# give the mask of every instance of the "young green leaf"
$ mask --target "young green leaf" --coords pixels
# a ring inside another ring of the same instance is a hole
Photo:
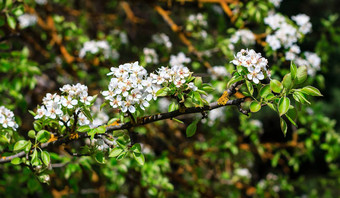
[[[313,96],[323,96],[318,89],[312,86],[305,86],[307,87],[303,87],[300,91],[305,94]]]
[[[30,130],[28,133],[28,137],[32,138],[33,140],[35,138],[36,134],[34,130]]]
[[[163,88],[158,90],[156,94],[158,97],[163,96],[167,96],[170,90],[170,88],[168,87],[163,87]]]
[[[267,86],[263,86],[260,90],[259,93],[261,97],[261,98],[265,98],[267,95],[271,93],[271,90],[269,85],[265,85]]]
[[[172,102],[169,106],[168,108],[168,112],[171,112],[177,109],[178,107],[177,103],[176,102]]]
[[[270,86],[271,90],[276,93],[280,93],[283,88],[283,85],[277,80],[273,79],[272,81],[271,79]]]
[[[130,150],[133,152],[137,153],[141,153],[141,145],[138,143],[137,143],[133,145]]]
[[[90,128],[88,125],[83,125],[85,126],[80,126],[77,131],[80,132],[86,132],[91,129]]]
[[[24,149],[28,143],[28,141],[24,140],[20,140],[17,142],[16,143],[14,146],[14,150],[13,148],[14,151],[19,151]]]
[[[251,96],[252,94],[253,96],[254,89],[252,83],[250,81],[246,80],[246,85],[248,90]]]
[[[105,126],[100,126],[95,129],[96,133],[101,134],[106,132],[106,130]]]
[[[120,155],[124,150],[123,149],[119,147],[117,147],[113,148],[110,152],[109,157],[116,157]]]
[[[33,166],[37,166],[41,163],[40,162],[38,158],[38,153],[37,149],[35,149],[31,157],[32,157],[31,159],[31,163]]]
[[[50,138],[51,136],[50,132],[49,132],[45,130],[40,130],[37,135],[37,140],[42,143],[43,143],[47,142]]]
[[[284,88],[286,88],[288,90],[292,88],[294,84],[293,83],[291,73],[289,73],[285,75],[282,82]]]
[[[13,165],[17,165],[21,163],[22,162],[21,158],[17,157],[16,157],[12,159],[11,162]]]
[[[280,99],[278,106],[278,108],[280,116],[281,116],[286,113],[289,109],[290,101],[288,97],[284,97]]]
[[[89,122],[93,122],[93,120],[90,110],[88,108],[84,108],[80,110],[82,111],[82,113],[91,121]]]
[[[41,158],[43,163],[47,166],[49,166],[50,162],[50,154],[46,151],[42,151],[41,154]]]
[[[295,80],[296,84],[300,84],[304,82],[307,78],[307,67],[305,66],[300,66],[297,70],[297,74],[295,75],[297,75]]]
[[[144,166],[145,160],[143,153],[138,153],[134,152],[133,155],[134,159],[136,160],[138,164],[142,166],[143,164]]]
[[[199,119],[198,119],[194,121],[187,127],[186,132],[187,137],[189,137],[193,136],[196,132],[197,126],[198,121],[199,123]]]
[[[252,101],[250,105],[250,108],[251,112],[256,112],[260,110],[261,108],[261,104],[260,103],[256,101]]]
[[[292,80],[295,80],[297,73],[297,68],[294,62],[292,61],[291,60],[290,71]]]
[[[286,136],[287,130],[287,125],[284,119],[280,117],[280,126],[282,131],[284,135],[285,136]]]

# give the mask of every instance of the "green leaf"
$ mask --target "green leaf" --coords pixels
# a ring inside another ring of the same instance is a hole
[[[289,109],[290,103],[290,101],[288,97],[284,97],[280,99],[278,106],[278,108],[280,116],[281,116],[286,113]]]
[[[182,124],[184,124],[184,122],[175,118],[173,118],[171,119]]]
[[[17,157],[16,157],[12,159],[11,162],[13,165],[17,165],[21,163],[22,162],[21,158]]]
[[[145,160],[144,155],[141,153],[135,153],[134,151],[133,156],[135,160],[136,160],[138,164],[142,166],[143,164],[144,166]]]
[[[203,84],[202,89],[203,90],[209,93],[215,90],[213,87],[207,84]]]
[[[14,17],[9,15],[7,15],[7,22],[10,28],[15,29],[16,25],[16,22]]]
[[[40,131],[42,128],[41,124],[37,121],[35,121],[33,125],[33,126],[35,130],[36,131]]]
[[[304,104],[306,103],[311,104],[301,92],[297,91],[296,91],[294,92],[293,93],[293,97],[296,101]]]
[[[260,90],[259,93],[261,98],[265,98],[267,95],[271,93],[271,90],[269,85],[265,85],[267,86],[263,86]]]
[[[305,94],[313,96],[323,96],[318,89],[312,86],[305,86],[307,87],[303,87],[300,91]]]
[[[96,133],[101,134],[105,133],[106,131],[106,130],[105,126],[100,126],[95,129]]]
[[[280,153],[276,153],[272,159],[271,162],[272,167],[276,167],[280,158],[281,153],[280,155]]]
[[[28,110],[28,111],[31,115],[36,116],[36,113],[34,111]]]
[[[239,77],[233,76],[227,84],[227,87],[231,87],[229,86],[239,81],[243,80],[243,76],[237,76]]]
[[[295,80],[297,76],[297,68],[294,62],[292,60],[291,63],[290,67],[291,79],[294,80]]]
[[[261,104],[260,103],[256,101],[252,101],[250,105],[250,108],[251,112],[256,112],[260,110],[261,108]]]
[[[95,159],[98,163],[103,164],[107,161],[105,161],[105,156],[103,152],[97,152],[94,156]]]
[[[80,110],[82,111],[82,113],[91,121],[89,122],[93,122],[93,120],[90,110],[88,108],[84,108]]]
[[[119,119],[117,118],[113,118],[109,120],[107,124],[108,125],[110,125],[117,121],[117,123]]]
[[[186,132],[187,137],[191,137],[192,136],[196,133],[197,125],[199,121],[199,119],[198,119],[194,121],[187,127]]]
[[[297,75],[295,81],[296,79],[296,84],[300,84],[304,82],[307,78],[307,67],[305,66],[300,66],[297,70]]]
[[[28,133],[28,137],[32,138],[33,140],[35,138],[36,134],[34,130],[30,130]]]
[[[168,112],[171,112],[177,109],[178,107],[177,103],[176,102],[172,102],[169,106],[168,108]]]
[[[118,160],[120,160],[124,159],[127,153],[127,151],[124,151],[115,158]]]
[[[276,108],[275,108],[274,104],[268,102],[267,104],[270,108],[276,112],[277,112]]]
[[[50,138],[51,136],[50,132],[49,132],[45,130],[40,130],[37,135],[37,140],[42,143],[43,143],[47,142]]]
[[[292,88],[294,84],[293,83],[291,73],[289,73],[285,75],[282,82],[284,88],[286,88],[288,90]]]
[[[290,122],[295,126],[297,127],[297,125],[293,119],[287,114],[289,113],[285,114],[285,115]]]
[[[124,150],[123,149],[119,147],[117,147],[113,148],[110,152],[109,157],[116,157],[121,154]]]
[[[86,132],[90,130],[91,128],[87,125],[83,125],[85,126],[81,126],[76,130],[79,132]]]
[[[17,142],[16,143],[14,146],[14,150],[13,148],[14,151],[19,151],[24,149],[28,143],[28,141],[24,140],[20,140]]]
[[[46,151],[42,151],[41,154],[41,158],[43,162],[46,166],[49,166],[50,162],[50,154]]]
[[[141,145],[138,143],[137,143],[133,145],[130,150],[134,152],[135,153],[141,153]]]
[[[38,153],[37,149],[35,149],[32,155],[31,162],[31,163],[33,166],[37,166],[41,163],[40,162],[38,158]]]
[[[201,87],[202,83],[202,77],[195,77],[194,84],[196,87]]]
[[[246,85],[248,90],[251,96],[252,94],[253,96],[254,89],[252,83],[250,81],[246,80]]]
[[[167,96],[170,91],[170,88],[168,87],[162,87],[164,88],[160,89],[156,92],[156,96],[160,97],[161,96]]]
[[[271,79],[270,86],[271,90],[276,93],[280,93],[283,88],[283,85],[277,80],[273,79],[272,81]]]
[[[280,117],[280,126],[282,131],[284,135],[285,136],[286,136],[287,130],[287,125],[284,119]]]

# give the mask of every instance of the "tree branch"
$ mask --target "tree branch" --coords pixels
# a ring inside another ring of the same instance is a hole
[[[245,101],[246,98],[238,98],[240,99],[229,100],[224,104],[218,104],[218,102],[214,102],[202,107],[196,107],[186,108],[183,110],[176,110],[171,112],[161,113],[149,116],[146,116],[139,118],[138,117],[136,122],[131,122],[131,121],[107,127],[105,133],[109,133],[113,131],[118,130],[129,129],[136,126],[139,126],[158,121],[167,119],[171,119],[181,115],[196,113],[201,113],[225,106],[233,105],[239,108],[241,103]],[[73,141],[90,137],[87,133],[79,133],[77,138],[73,139],[68,136],[63,137],[54,141],[45,143],[41,145],[41,148],[53,147],[58,146],[62,144],[66,144]],[[23,151],[16,154],[9,156],[3,156],[0,160],[0,164],[3,163],[9,162],[13,159],[17,157],[22,157],[27,154]],[[238,81],[230,86],[226,91],[228,94],[229,98],[237,92],[237,87],[243,83],[243,81]],[[76,115],[75,119],[78,117]]]

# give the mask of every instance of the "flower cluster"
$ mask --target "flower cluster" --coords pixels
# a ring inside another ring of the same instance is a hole
[[[200,13],[196,14],[198,15],[192,15],[194,14],[189,15],[186,27],[186,30],[193,33],[192,36],[198,38],[206,38],[208,35],[208,33],[203,29],[206,28],[208,24],[206,18]]]
[[[282,0],[268,0],[276,7],[280,7]]]
[[[36,3],[40,5],[44,5],[47,4],[47,0],[35,0]]]
[[[171,55],[170,58],[170,63],[169,61],[170,66],[182,66],[186,63],[190,63],[191,61],[191,59],[185,56],[186,55],[182,52],[179,52],[177,56],[175,55]]]
[[[14,113],[8,109],[3,106],[0,106],[0,126],[3,128],[11,128],[15,131],[18,127],[18,124],[15,122],[14,117]]]
[[[296,22],[299,27],[299,28],[294,27],[293,25],[289,24],[283,16],[279,14],[270,14],[269,16],[264,19],[264,23],[270,26],[272,30],[275,30],[274,34],[269,35],[266,37],[266,41],[273,50],[277,50],[283,46],[286,50],[287,49],[293,46],[298,40],[298,39],[302,37],[302,35],[309,33],[311,30],[311,22],[310,24],[308,15],[300,14],[291,18]]]
[[[158,56],[155,50],[150,48],[144,48],[143,51],[145,58],[145,62],[147,63],[151,63],[158,64],[159,60],[158,61]]]
[[[71,122],[72,114],[74,113],[78,114],[78,125],[87,125],[91,123],[84,114],[80,110],[80,106],[90,106],[94,98],[93,96],[88,96],[88,90],[87,86],[79,84],[73,85],[68,84],[59,89],[66,95],[62,95],[47,93],[43,100],[43,105],[37,109],[37,115],[33,118],[38,119],[45,118],[56,119],[60,120],[60,125],[65,125],[70,126]],[[71,115],[69,114],[71,111]]]
[[[208,25],[206,20],[204,16],[200,13],[199,13],[196,15],[193,14],[189,15],[188,20],[188,22],[196,26],[206,27]]]
[[[316,71],[320,70],[321,59],[316,53],[310,52],[305,52],[304,54],[305,58],[306,59],[304,59],[300,57],[296,58],[295,62],[297,66],[307,66],[307,71],[309,75],[314,76],[316,72]]]
[[[37,21],[37,16],[35,15],[29,14],[25,13],[27,14],[24,14],[18,17],[19,25],[21,29],[27,28],[27,27],[35,25]]]
[[[114,108],[120,108],[123,112],[127,112],[134,113],[137,107],[145,111],[145,107],[149,107],[149,101],[156,98],[156,92],[160,89],[153,81],[155,80],[148,76],[147,71],[137,62],[133,63],[126,63],[117,67],[111,67],[111,72],[106,75],[113,75],[113,76],[108,87],[108,91],[103,91],[102,94],[106,100],[110,101],[110,105]]]
[[[310,17],[304,14],[299,14],[295,16],[292,16],[292,20],[294,20],[299,27],[299,32],[303,32],[301,33],[306,34],[309,33],[311,31],[312,25],[310,21]]]
[[[158,34],[156,34],[152,36],[152,40],[156,43],[162,45],[164,45],[167,49],[171,49],[172,48],[172,44],[169,38],[166,34],[162,33]]]
[[[215,66],[211,68],[208,71],[208,72],[211,76],[213,80],[215,80],[221,77],[223,78],[224,77],[230,75],[224,66]]]
[[[84,58],[87,52],[88,52],[92,54],[97,54],[101,49],[103,53],[105,58],[107,58],[111,57],[116,58],[117,56],[115,50],[112,50],[107,41],[103,40],[101,41],[89,41],[85,42],[79,53],[79,57]]]
[[[257,53],[253,50],[246,50],[242,49],[241,51],[236,54],[235,59],[231,62],[235,65],[240,65],[247,68],[248,71],[247,78],[257,84],[259,83],[259,80],[263,80],[265,76],[265,75],[270,76],[269,70],[267,70],[267,68],[268,60],[263,57],[262,57],[260,53]]]
[[[163,85],[168,86],[173,83],[173,85],[177,87],[178,88],[182,88],[186,83],[186,79],[193,73],[191,72],[190,72],[188,68],[182,65],[176,65],[170,68],[166,67],[161,67],[157,72],[157,74],[152,74],[150,75],[153,80],[152,82],[159,85]],[[197,88],[194,84],[194,83],[191,82],[187,84],[189,88],[196,92]]]
[[[255,44],[255,37],[253,33],[249,30],[245,29],[242,29],[235,32],[230,39],[230,42],[234,44],[238,43],[241,39],[241,43],[246,46],[253,45]]]

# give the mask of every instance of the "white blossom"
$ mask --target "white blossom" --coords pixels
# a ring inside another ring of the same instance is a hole
[[[282,0],[268,0],[276,7],[280,7],[280,3],[281,5]]]
[[[47,0],[35,0],[36,3],[40,5],[44,5],[47,4]]]
[[[79,53],[79,57],[84,58],[87,52],[88,53],[95,54],[101,51],[103,52],[105,58],[118,58],[119,56],[118,52],[115,50],[114,49],[112,50],[107,41],[104,40],[100,41],[96,41],[92,40],[84,43],[82,48],[81,48]]]
[[[0,129],[3,128],[12,128],[15,132],[18,127],[17,123],[15,122],[14,113],[5,107],[4,106],[0,106]]]
[[[145,62],[148,63],[158,64],[158,56],[155,50],[150,48],[144,48],[143,51],[145,58]]]
[[[190,63],[191,61],[191,59],[185,56],[186,55],[182,52],[179,52],[177,56],[175,55],[171,55],[170,58],[170,63],[169,61],[170,66],[181,66],[185,64],[186,63]]]
[[[253,50],[246,50],[242,49],[241,51],[236,54],[235,59],[231,61],[234,65],[240,65],[247,68],[248,71],[247,78],[257,84],[258,84],[260,80],[263,80],[265,76],[264,73],[268,76],[270,76],[269,70],[267,68],[268,60],[262,57],[260,53],[257,53]]]
[[[158,33],[160,34],[156,34],[152,36],[152,40],[156,43],[162,45],[164,45],[167,49],[171,49],[172,48],[172,44],[169,38],[166,34],[162,33]]]
[[[19,24],[20,28],[24,29],[25,28],[36,24],[37,20],[37,16],[32,14],[26,14],[28,13],[24,14],[18,17]]]
[[[235,44],[241,41],[242,44],[246,46],[253,45],[255,44],[255,37],[253,33],[249,30],[245,29],[242,29],[237,31],[231,36],[230,41],[231,43]]]
[[[224,66],[213,66],[215,67],[211,67],[208,71],[208,72],[211,76],[213,80],[215,80],[221,77],[222,77],[222,78],[230,75]]]

